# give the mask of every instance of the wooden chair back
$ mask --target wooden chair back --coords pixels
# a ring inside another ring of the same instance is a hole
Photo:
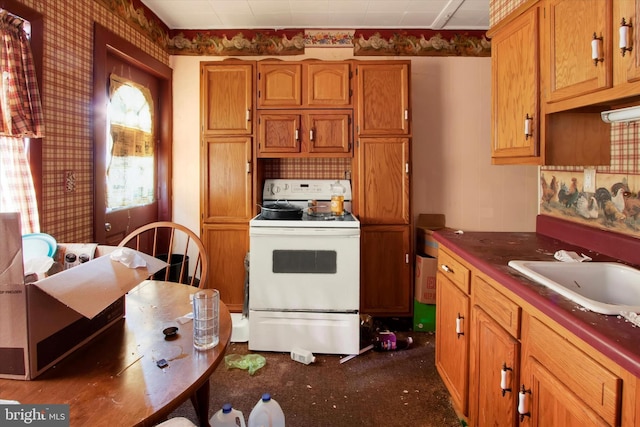
[[[145,225],[135,230],[128,235],[119,243],[119,247],[129,247],[167,261],[171,265],[152,276],[157,280],[171,281],[187,284],[201,288],[207,288],[209,262],[204,245],[198,236],[188,228],[180,224],[167,221],[161,221]],[[193,275],[188,274],[194,264]]]

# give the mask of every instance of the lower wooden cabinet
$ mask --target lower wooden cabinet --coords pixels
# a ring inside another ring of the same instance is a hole
[[[209,287],[219,290],[221,299],[231,312],[241,312],[244,300],[245,267],[244,260],[249,248],[249,227],[247,223],[239,223],[235,224],[203,224],[202,239],[209,257]]]
[[[524,420],[528,420],[528,425],[540,427],[549,426],[564,426],[568,427],[589,426],[619,426],[622,383],[621,379],[536,318],[525,315],[523,325],[523,350],[521,388],[525,391],[523,395],[525,410]]]
[[[454,406],[463,416],[468,416],[469,347],[470,329],[470,296],[456,284],[454,275],[458,270],[439,259],[438,263],[439,267],[436,278],[436,347],[435,362],[437,370],[451,395]]]
[[[468,419],[468,425],[474,427],[498,426],[529,427],[638,426],[638,379],[499,284],[441,245],[439,249],[436,297],[436,368],[449,391],[456,411]],[[470,277],[470,287],[465,285],[465,277]]]
[[[520,343],[510,335],[492,318],[478,306],[473,306],[471,316],[471,322],[472,326],[470,348],[470,379],[469,400],[471,425],[479,426],[517,426],[516,414],[518,391],[519,357]]]
[[[412,271],[410,259],[410,227],[402,225],[371,226],[361,225],[361,282],[360,313],[381,316],[411,316],[413,305],[411,287]]]

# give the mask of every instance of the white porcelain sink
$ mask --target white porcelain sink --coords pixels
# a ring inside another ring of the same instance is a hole
[[[592,311],[603,314],[616,315],[623,311],[640,313],[640,271],[620,263],[610,262],[570,262],[548,261],[532,261],[512,260],[507,264],[532,280],[547,287]]]

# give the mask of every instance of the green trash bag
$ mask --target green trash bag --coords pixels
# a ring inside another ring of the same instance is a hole
[[[235,368],[246,370],[248,370],[249,374],[252,375],[266,364],[266,359],[262,356],[258,354],[251,354],[243,355],[235,354],[225,355],[225,364],[228,369]]]

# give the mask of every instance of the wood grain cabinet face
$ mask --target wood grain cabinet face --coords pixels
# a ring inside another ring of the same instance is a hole
[[[225,303],[231,312],[242,312],[244,300],[244,293],[245,269],[243,261],[249,249],[249,233],[248,224],[205,224],[202,231],[203,241],[209,257],[210,267],[214,273],[209,277],[209,288],[219,289],[220,297]]]
[[[258,62],[258,83],[257,104],[259,109],[318,108],[352,108],[351,62],[327,62],[323,61],[297,62]]]
[[[540,152],[539,138],[540,114],[539,102],[540,98],[539,81],[539,24],[538,7],[534,7],[498,31],[492,39],[492,158],[494,162],[509,163],[537,163]]]
[[[353,157],[352,130],[352,110],[259,110],[258,115],[258,133],[257,144],[259,157]]]
[[[451,395],[454,406],[465,416],[469,415],[468,407],[469,379],[469,346],[471,326],[470,311],[470,296],[461,290],[450,278],[448,273],[439,267],[436,278],[436,350],[435,361],[438,372]]]
[[[550,0],[548,6],[549,80],[547,102],[553,102],[594,92],[612,87],[612,55],[614,46],[612,26],[612,0]],[[596,38],[601,38],[599,60],[595,62],[592,58],[594,34]]]
[[[248,137],[213,137],[204,139],[201,154],[202,191],[201,200],[201,209],[203,222],[227,222],[248,221],[252,215],[253,207],[251,202],[252,192],[251,156],[252,150],[252,139]]]
[[[478,427],[501,426],[517,426],[517,414],[520,358],[520,343],[517,338],[519,333],[519,316],[520,308],[482,279],[474,275],[472,282],[472,294],[473,304],[471,312],[471,330],[469,367],[469,404],[471,425]]]
[[[372,225],[361,227],[361,281],[360,311],[371,315],[394,316],[411,316],[412,305],[411,282],[412,271],[409,259],[410,226],[394,225],[382,226]]]
[[[251,135],[253,131],[253,102],[254,96],[253,87],[254,75],[254,64],[232,64],[202,63],[201,68],[201,92],[202,132],[205,136],[228,135]]]
[[[359,217],[362,224],[409,224],[409,219],[410,176],[409,171],[410,159],[409,138],[360,138],[358,149],[358,177],[360,189],[358,203]]]
[[[613,21],[614,45],[613,54],[614,86],[626,83],[631,83],[640,81],[640,28],[637,20],[640,15],[640,0],[615,0],[613,3]],[[624,44],[629,49],[623,50],[620,49],[620,30],[623,20],[628,32],[627,39]]]
[[[525,417],[529,425],[540,427],[560,425],[574,427],[589,425],[606,426],[619,425],[622,394],[622,382],[619,378],[539,320],[531,316],[525,316],[523,324],[521,385],[527,390],[526,395],[530,416]]]
[[[358,91],[358,135],[363,136],[386,135],[410,135],[409,86],[409,65],[405,63],[395,63],[372,63],[356,65],[356,72]]]

